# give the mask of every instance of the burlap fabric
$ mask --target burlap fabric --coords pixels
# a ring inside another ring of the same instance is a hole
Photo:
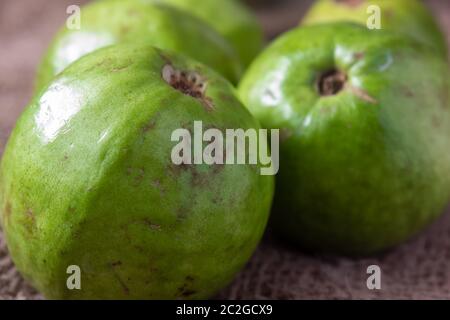
[[[253,258],[230,287],[219,294],[217,298],[244,299],[361,299],[379,298],[384,299],[399,298],[450,299],[450,213],[445,215],[422,234],[403,246],[373,258],[352,260],[344,258],[317,256],[307,254],[280,242],[272,237],[269,231]],[[17,118],[30,98],[34,73],[38,62],[47,44],[58,26],[62,25],[66,16],[65,10],[69,4],[81,4],[87,1],[73,0],[0,0],[0,153]],[[259,6],[257,9],[269,38],[297,23],[309,1],[293,0],[284,2],[275,1],[269,6]],[[9,258],[2,235],[0,230],[0,299],[38,299],[43,298],[27,285],[15,269]],[[429,3],[441,21],[450,38],[450,0],[430,0]],[[378,264],[382,270],[382,289],[378,291],[368,291],[366,284],[368,265]]]

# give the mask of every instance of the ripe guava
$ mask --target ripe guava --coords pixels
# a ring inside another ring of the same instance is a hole
[[[366,25],[368,20],[374,13],[370,6],[378,6],[380,15],[381,27],[384,30],[388,30],[398,32],[405,36],[409,36],[430,46],[435,49],[445,57],[447,57],[447,47],[444,35],[428,8],[420,0],[317,0],[304,18],[303,25],[307,25],[343,21],[349,21]]]
[[[63,27],[52,42],[42,62],[38,72],[37,89],[41,89],[57,74],[70,64],[84,55],[100,48],[122,42],[136,43],[141,42],[161,48],[187,55],[213,68],[231,81],[236,83],[240,77],[243,68],[235,51],[230,43],[203,21],[170,6],[149,1],[137,0],[104,0],[91,3],[81,9],[80,20],[80,29]]]
[[[69,299],[146,299],[207,298],[228,284],[253,253],[265,229],[273,194],[273,177],[260,175],[260,165],[175,165],[170,157],[175,143],[171,141],[171,134],[177,129],[191,130],[195,121],[202,121],[205,128],[232,129],[259,129],[259,124],[238,100],[230,83],[209,68],[181,56],[165,53],[159,49],[124,44],[101,49],[78,60],[61,73],[35,98],[20,118],[9,140],[2,161],[0,175],[0,209],[8,248],[17,267],[25,277],[48,298]],[[68,266],[78,266],[81,270],[81,290],[69,290],[66,285]]]
[[[221,34],[233,45],[245,66],[249,65],[262,49],[264,44],[264,39],[263,32],[258,20],[242,1],[236,0],[177,0],[158,0],[185,10],[202,19],[215,28]]]
[[[307,249],[346,254],[370,254],[399,244],[417,233],[442,213],[450,194],[450,108],[448,67],[445,61],[418,42],[387,32],[373,32],[363,27],[348,23],[332,23],[295,29],[279,38],[257,59],[244,77],[239,89],[242,100],[265,128],[281,128],[280,162],[273,216],[274,226],[280,235]]]

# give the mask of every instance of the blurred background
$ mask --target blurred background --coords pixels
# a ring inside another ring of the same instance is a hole
[[[233,299],[369,299],[373,298],[390,299],[450,299],[450,211],[419,237],[396,249],[374,258],[353,260],[327,256],[308,255],[273,239],[269,229],[262,244],[249,264],[230,287],[219,294],[218,298]],[[34,75],[38,63],[46,47],[54,34],[67,18],[66,9],[69,5],[84,5],[88,0],[0,0],[0,155],[17,118],[31,97]],[[248,0],[263,25],[268,42],[279,34],[297,25],[306,10],[313,1],[307,0]],[[3,238],[0,230],[0,299],[28,299],[41,297],[22,280],[8,257]],[[425,1],[435,13],[450,43],[450,0],[429,0]],[[367,267],[374,264],[379,265],[382,270],[382,290],[371,291],[366,288]]]

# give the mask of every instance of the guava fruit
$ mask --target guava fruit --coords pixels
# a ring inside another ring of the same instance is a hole
[[[143,42],[164,49],[187,55],[213,68],[234,83],[239,79],[242,72],[242,66],[236,53],[230,43],[208,25],[196,17],[186,14],[182,11],[167,5],[141,0],[104,0],[91,3],[81,9],[79,29],[64,26],[55,37],[44,57],[38,72],[36,88],[38,90],[45,86],[52,78],[70,64],[84,55],[100,48],[122,42]]]
[[[190,59],[153,48],[122,44],[98,50],[80,59],[64,70],[31,103],[21,116],[9,140],[1,163],[0,180],[0,209],[8,248],[17,267],[25,277],[48,298],[69,299],[196,299],[209,297],[225,286],[250,257],[262,235],[267,221],[273,194],[273,177],[260,175],[257,165],[175,165],[171,158],[174,145],[170,137],[175,130],[183,128],[191,131],[195,121],[202,121],[205,128],[230,129],[259,129],[259,123],[239,101],[231,84],[214,71]],[[68,266],[78,266],[81,271],[81,290],[69,290],[66,285]]]
[[[343,21],[349,21],[366,25],[369,18],[374,12],[370,10],[370,6],[378,6],[380,14],[381,28],[387,30],[398,32],[405,36],[409,36],[430,46],[435,49],[445,57],[447,57],[447,47],[444,35],[428,8],[420,0],[322,0],[318,0],[306,14],[303,21],[303,25]]]
[[[239,91],[242,100],[265,128],[280,128],[280,166],[274,203],[273,226],[279,235],[306,249],[348,255],[367,255],[389,248],[406,240],[417,233],[442,213],[450,194],[450,121],[449,74],[446,62],[420,43],[388,32],[374,32],[352,23],[332,23],[295,29],[282,36],[258,57],[242,80]]]
[[[242,1],[236,0],[204,0],[200,1],[196,0],[159,0],[187,11],[209,23],[233,45],[245,66],[249,65],[262,49],[264,44],[264,38],[262,29],[257,19]]]

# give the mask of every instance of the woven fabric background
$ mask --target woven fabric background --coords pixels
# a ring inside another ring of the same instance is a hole
[[[234,299],[369,299],[373,298],[388,299],[450,299],[450,211],[419,236],[400,247],[376,257],[356,260],[336,257],[310,255],[282,243],[272,237],[269,229],[262,243],[247,267],[241,272],[231,286],[219,294],[217,298]],[[72,0],[0,0],[0,155],[17,118],[30,99],[34,73],[40,58],[55,31],[65,22],[67,5],[82,4],[88,1]],[[253,1],[266,31],[268,38],[272,38],[281,32],[296,25],[310,1],[295,0],[277,1],[264,5],[259,1]],[[40,295],[27,285],[15,269],[8,255],[4,240],[0,230],[0,299],[43,299]],[[429,0],[428,2],[441,22],[450,41],[450,0]],[[367,267],[373,264],[379,265],[382,270],[382,289],[378,291],[371,291],[366,288]]]

